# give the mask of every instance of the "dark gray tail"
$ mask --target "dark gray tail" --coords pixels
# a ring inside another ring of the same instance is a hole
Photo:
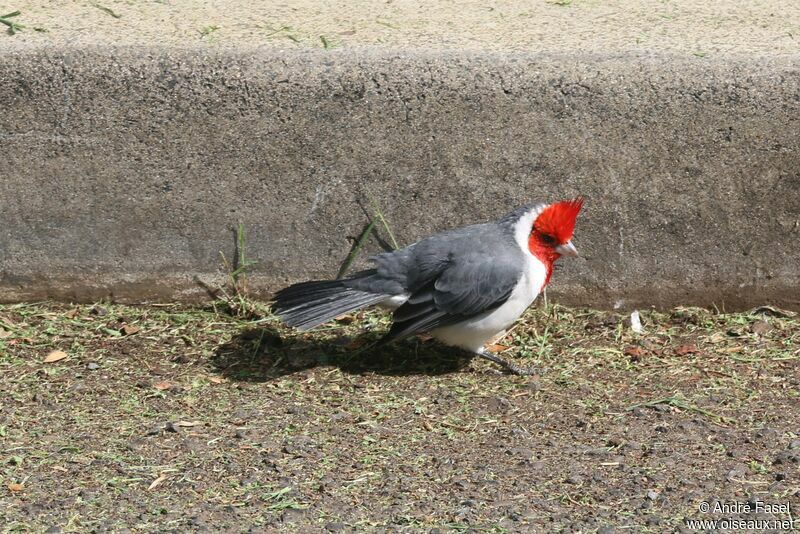
[[[312,281],[295,284],[279,291],[275,294],[272,306],[273,311],[281,317],[287,325],[303,330],[311,329],[336,317],[344,314],[379,302],[386,299],[388,295],[365,292],[350,288],[346,284],[347,280],[333,280],[329,281]]]

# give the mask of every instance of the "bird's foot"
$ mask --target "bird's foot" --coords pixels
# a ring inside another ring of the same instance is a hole
[[[529,367],[521,367],[514,363],[504,359],[482,348],[477,354],[482,357],[500,365],[512,374],[520,376],[528,376],[541,374],[537,368]]]

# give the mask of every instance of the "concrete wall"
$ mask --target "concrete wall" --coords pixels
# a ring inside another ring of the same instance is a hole
[[[233,254],[232,228],[241,220],[248,232],[248,256],[259,261],[250,278],[251,289],[263,296],[289,282],[334,275],[366,220],[358,203],[370,198],[380,206],[401,244],[452,226],[496,218],[521,203],[583,195],[588,199],[574,239],[584,257],[556,271],[549,295],[565,303],[605,306],[717,305],[730,310],[767,302],[800,309],[800,69],[792,58],[707,59],[644,55],[556,55],[348,50],[303,52],[91,47],[59,50],[35,47],[0,53],[0,300],[113,298],[123,301],[198,299],[206,294],[193,279],[220,280],[220,251]]]

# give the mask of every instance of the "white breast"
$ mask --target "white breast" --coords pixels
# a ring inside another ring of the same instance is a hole
[[[534,301],[544,283],[546,274],[544,266],[540,262],[532,260],[528,262],[528,268],[506,302],[496,309],[455,324],[430,331],[433,336],[448,345],[460,347],[473,352],[479,352],[485,344],[514,323]]]
[[[517,222],[515,230],[515,240],[524,253],[526,264],[522,277],[506,302],[495,310],[479,315],[457,324],[433,330],[431,334],[445,344],[456,346],[478,353],[485,344],[514,323],[533,302],[544,285],[546,277],[545,265],[531,254],[528,247],[528,240],[534,220],[545,206],[539,204]]]

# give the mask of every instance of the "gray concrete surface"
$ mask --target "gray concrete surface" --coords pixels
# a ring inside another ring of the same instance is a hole
[[[259,262],[250,277],[251,290],[263,296],[289,282],[333,275],[366,221],[358,202],[379,204],[400,242],[409,243],[435,230],[497,217],[521,203],[584,194],[588,201],[575,238],[584,258],[568,262],[555,274],[550,296],[566,303],[605,306],[711,305],[735,309],[768,302],[800,309],[800,75],[795,58],[717,58],[646,54],[543,54],[366,49],[287,51],[267,47],[244,51],[169,47],[80,47],[57,49],[25,45],[0,54],[0,147],[0,300],[115,298],[122,301],[197,299],[205,295],[194,277],[213,283],[222,280],[220,251],[233,255],[233,228],[240,220],[247,230],[247,255]]]

